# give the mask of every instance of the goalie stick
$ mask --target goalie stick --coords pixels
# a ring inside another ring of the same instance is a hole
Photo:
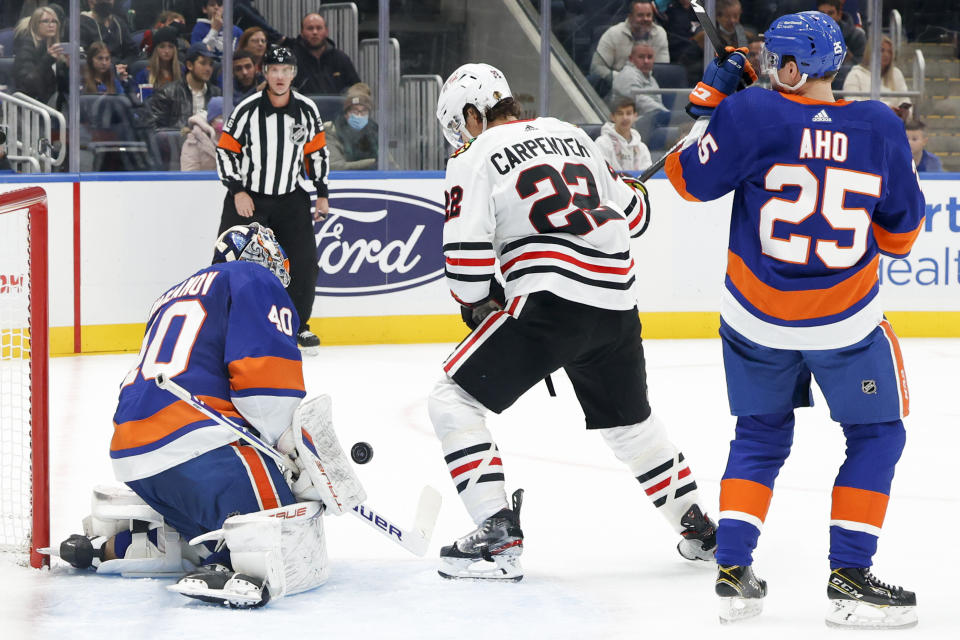
[[[719,35],[715,25],[708,15],[704,7],[700,4],[700,0],[691,0],[691,6],[694,11],[695,15],[703,30],[706,38],[710,41],[715,51],[718,55],[725,50],[725,46]],[[675,144],[659,159],[641,174],[638,179],[643,183],[662,169],[665,164],[667,157],[681,148],[686,139],[686,135]],[[741,80],[741,89],[745,86],[743,80]]]
[[[351,513],[381,534],[412,553],[421,557],[426,554],[441,505],[441,496],[437,490],[429,486],[424,486],[420,496],[413,526],[409,528],[403,528],[367,504],[361,504],[353,507]],[[279,452],[259,438],[228,419],[194,395],[161,372],[157,374],[155,381],[158,387],[167,391],[213,420],[219,425],[232,430],[242,439],[281,465],[297,474],[299,470],[291,458]]]

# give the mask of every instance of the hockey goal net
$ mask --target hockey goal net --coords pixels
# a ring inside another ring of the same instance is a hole
[[[37,553],[36,548],[49,546],[49,512],[47,431],[48,409],[47,230],[47,200],[45,191],[37,186],[0,193],[0,552],[16,554],[17,558],[37,568],[46,563],[46,557]]]

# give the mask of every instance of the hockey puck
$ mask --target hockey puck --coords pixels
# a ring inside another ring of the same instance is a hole
[[[351,448],[351,457],[354,462],[361,465],[367,463],[372,459],[373,453],[373,448],[369,443],[363,442],[356,442]]]

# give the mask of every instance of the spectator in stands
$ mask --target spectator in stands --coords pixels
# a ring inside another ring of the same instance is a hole
[[[102,42],[92,42],[86,50],[86,63],[83,68],[82,91],[86,94],[124,94],[129,92],[131,88],[130,77],[124,64],[118,64],[114,67],[108,46]]]
[[[192,45],[186,59],[187,74],[181,82],[168,84],[153,95],[149,103],[149,107],[154,127],[158,129],[165,128],[181,129],[186,126],[190,116],[206,108],[211,98],[221,95],[221,90],[210,81],[213,72],[214,54],[201,43]]]
[[[596,142],[602,153],[604,158],[612,168],[618,171],[642,171],[648,168],[652,163],[650,152],[640,135],[633,127],[638,118],[634,102],[630,97],[620,98],[613,104],[610,117],[611,122],[604,123],[601,129],[601,135],[597,138]]]
[[[845,62],[851,65],[859,64],[863,57],[866,44],[866,35],[863,29],[856,25],[853,17],[843,12],[844,0],[818,0],[817,10],[833,18],[839,25],[846,44],[848,53]]]
[[[667,32],[653,21],[654,11],[652,0],[634,0],[630,5],[629,13],[625,21],[612,26],[601,36],[592,60],[590,69],[591,75],[609,80],[614,81],[618,72],[623,68],[631,54],[631,48],[636,41],[646,43],[654,49],[656,62],[666,63],[670,61]]]
[[[640,93],[641,90],[660,88],[652,73],[654,62],[654,49],[649,44],[642,42],[637,42],[633,46],[627,62],[614,79],[611,97],[611,104],[617,104],[623,97],[633,100],[638,115],[647,118],[652,118],[657,125],[667,125],[670,118],[670,111],[664,106],[661,96],[657,93]]]
[[[272,27],[253,5],[253,0],[235,0],[233,5],[234,17],[234,23],[244,29],[255,27],[260,27],[265,31],[269,42],[277,43],[284,39],[284,36]]]
[[[147,66],[136,74],[134,82],[138,85],[151,85],[155,92],[170,82],[176,83],[181,80],[181,69],[176,44],[179,32],[173,27],[163,27],[153,32],[153,48]]]
[[[891,91],[907,91],[907,86],[902,72],[894,64],[895,57],[892,42],[889,36],[883,35],[881,43],[881,89]],[[871,90],[871,47],[868,41],[861,63],[852,68],[845,79],[842,92],[867,92]],[[880,101],[888,105],[902,118],[906,119],[912,106],[908,97],[904,96],[891,95],[884,97],[880,97]],[[851,96],[844,96],[850,100],[868,100],[869,96]]]
[[[749,37],[749,41],[747,46],[748,50],[748,59],[755,70],[760,68],[760,61],[763,48],[763,37],[756,35]],[[754,85],[770,88],[770,79],[768,74],[758,73],[758,78]]]
[[[339,94],[349,87],[361,81],[350,58],[328,38],[328,29],[324,18],[316,13],[309,13],[302,18],[300,35],[295,39],[286,38],[284,45],[292,50],[298,61],[297,72],[293,85],[298,92],[305,94]]]
[[[85,49],[89,49],[90,45],[95,42],[104,42],[107,46],[113,59],[123,61],[135,59],[138,53],[125,18],[121,18],[114,13],[114,0],[88,0],[90,11],[81,13],[79,26],[80,42]]]
[[[59,41],[60,21],[52,8],[40,7],[35,10],[31,16],[20,24],[15,32],[13,73],[17,89],[35,99],[61,110],[65,102],[69,80],[69,59],[65,52],[65,45]]]
[[[267,34],[265,30],[259,27],[251,27],[243,32],[238,42],[237,48],[248,51],[255,66],[257,73],[262,73],[262,61],[263,57],[266,52],[268,44]]]
[[[925,149],[925,147],[928,142],[928,137],[925,131],[925,123],[918,119],[911,119],[905,125],[907,138],[909,143],[918,172],[942,172],[943,170],[941,161],[938,157]]]
[[[703,71],[703,55],[702,42],[697,42],[698,35],[702,30],[691,5],[690,0],[673,0],[665,10],[666,28],[669,44],[669,53],[671,62],[685,66],[688,81],[692,87],[699,81]]]
[[[181,171],[216,171],[216,148],[223,126],[223,98],[218,96],[211,98],[206,110],[195,113],[188,120],[188,128],[185,140],[181,149],[180,166]]]
[[[201,42],[211,51],[218,55],[222,55],[224,48],[223,23],[223,13],[222,0],[204,0],[202,11],[206,17],[198,19],[192,31],[190,41],[192,46]],[[234,25],[230,48],[235,50],[237,41],[243,32],[238,26]]]
[[[731,46],[738,48],[748,46],[750,37],[757,34],[744,28],[740,21],[742,13],[742,7],[739,0],[717,0],[716,7],[716,20],[718,33],[725,46]],[[701,31],[697,36],[698,43],[703,46],[704,35]]]
[[[353,170],[376,169],[378,153],[378,124],[369,117],[372,111],[371,90],[365,83],[358,83],[350,88],[346,93],[343,112],[336,117],[331,124],[325,125],[327,146],[330,156],[330,166],[332,170]]]
[[[233,77],[234,81],[233,102],[234,107],[246,98],[262,89],[261,84],[265,82],[264,77],[258,72],[253,60],[253,55],[245,49],[239,49],[233,55]]]
[[[162,28],[167,27],[174,29],[176,33],[177,37],[174,43],[177,49],[180,58],[185,57],[190,45],[188,41],[182,36],[187,33],[186,24],[186,19],[183,14],[173,11],[163,11],[157,17],[157,19],[151,30],[144,31],[141,43],[141,51],[152,51],[155,45],[154,38],[156,33]]]
[[[128,2],[121,0],[121,4],[127,4],[129,9],[134,12],[132,29],[136,30],[157,29],[170,23],[165,20],[165,14],[177,13],[185,25],[188,21],[192,24],[200,16],[198,4],[198,0],[128,0]]]

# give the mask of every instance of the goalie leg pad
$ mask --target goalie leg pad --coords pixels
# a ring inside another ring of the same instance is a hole
[[[175,576],[195,567],[201,561],[196,551],[183,544],[178,533],[164,523],[163,517],[126,486],[99,485],[94,488],[91,503],[91,513],[83,521],[84,535],[73,534],[59,546],[59,556],[76,568],[94,567],[100,574],[119,574],[125,577],[152,577]],[[104,545],[113,544],[119,558],[102,561]]]
[[[235,573],[251,577],[265,585],[274,599],[319,587],[330,576],[322,518],[323,506],[318,502],[303,502],[271,510],[230,517],[224,522],[223,537],[230,552]]]
[[[291,454],[296,453],[295,461],[300,471],[300,476],[291,488],[296,498],[300,500],[320,500],[333,515],[340,515],[349,511],[366,500],[366,493],[350,462],[339,443],[332,421],[331,400],[328,395],[321,395],[300,404],[294,415],[292,427],[285,432],[278,441],[277,446],[282,453]]]

